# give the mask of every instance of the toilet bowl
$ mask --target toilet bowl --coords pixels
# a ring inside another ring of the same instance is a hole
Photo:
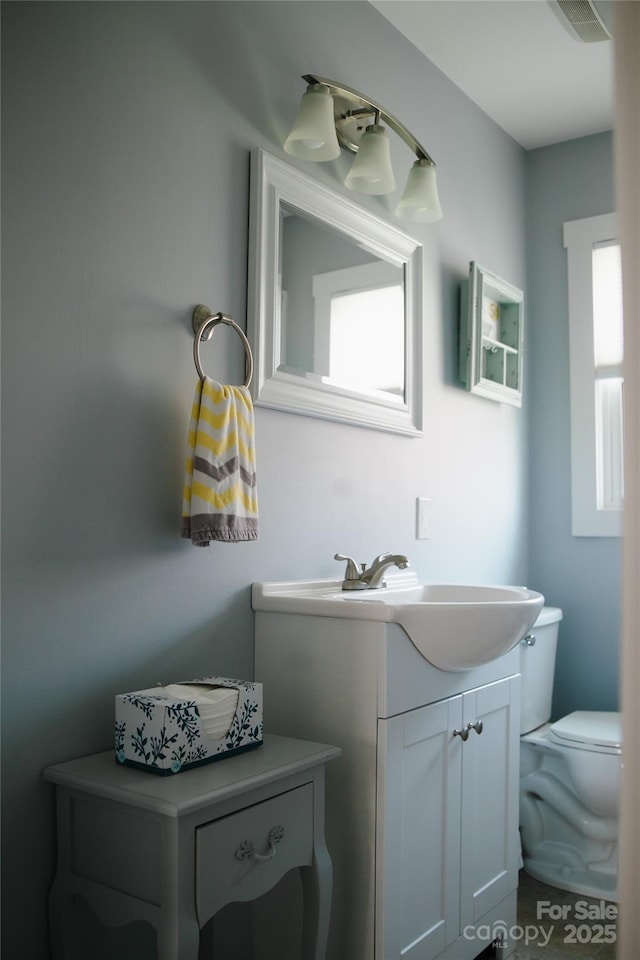
[[[520,799],[520,827],[524,870],[534,878],[568,891],[606,900],[617,900],[618,820],[618,803],[622,748],[620,714],[615,712],[577,711],[549,724],[558,629],[563,613],[557,608],[545,607],[520,648],[520,669],[522,681]]]

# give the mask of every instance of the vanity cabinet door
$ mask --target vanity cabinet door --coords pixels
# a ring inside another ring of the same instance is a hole
[[[463,694],[463,724],[482,724],[482,733],[472,729],[463,747],[462,780],[461,929],[476,923],[518,886],[518,787],[519,765],[519,677],[510,677]]]
[[[462,721],[462,695],[378,722],[378,808],[376,850],[376,960],[401,957],[405,960],[432,960],[457,938],[459,927],[461,762],[464,743],[451,732],[460,728]]]
[[[376,960],[433,960],[458,939],[459,956],[471,956],[478,939],[470,928],[481,921],[518,887],[518,848],[519,677],[510,677],[386,720],[378,720],[378,811],[376,845]],[[504,918],[509,927],[513,917]]]

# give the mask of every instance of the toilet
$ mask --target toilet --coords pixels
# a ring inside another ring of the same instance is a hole
[[[617,901],[618,824],[618,803],[621,762],[621,715],[617,712],[577,711],[549,724],[558,631],[563,611],[553,607],[544,607],[531,630],[520,645],[520,665],[522,692],[521,711],[520,828],[524,869],[531,876],[554,887],[595,898]]]

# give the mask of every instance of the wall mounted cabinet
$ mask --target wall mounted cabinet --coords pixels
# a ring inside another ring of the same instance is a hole
[[[461,301],[459,375],[471,393],[520,407],[522,400],[523,352],[523,292],[472,261],[469,268],[469,276],[462,289]]]

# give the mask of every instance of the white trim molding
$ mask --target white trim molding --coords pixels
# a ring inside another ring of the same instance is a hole
[[[615,213],[564,222],[563,237],[567,251],[570,354],[572,535],[577,536],[606,537],[620,536],[622,531],[622,510],[614,507],[600,507],[598,500],[598,457],[597,448],[598,426],[596,410],[596,381],[594,361],[593,286],[592,253],[596,244],[617,238],[617,222]]]

